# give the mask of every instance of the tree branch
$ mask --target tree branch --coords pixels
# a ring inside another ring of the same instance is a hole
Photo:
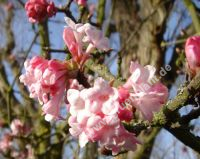
[[[167,130],[183,143],[193,149],[199,153],[200,153],[200,137],[196,136],[190,132],[190,130],[184,127],[185,128],[181,127],[177,128],[165,127],[166,131]]]
[[[100,76],[111,82],[115,82],[113,84],[113,86],[117,87],[123,84],[123,83],[122,79],[118,79],[113,75],[111,74],[109,70],[105,65],[101,64],[96,64],[92,59],[88,59],[90,60],[87,60],[85,64],[86,66],[87,67],[94,72],[99,74],[99,76]]]

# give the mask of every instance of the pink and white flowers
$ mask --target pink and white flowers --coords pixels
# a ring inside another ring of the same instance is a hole
[[[195,36],[188,38],[185,45],[185,51],[187,63],[187,65],[192,74],[192,75],[196,75],[196,74],[200,69],[200,36]]]
[[[135,150],[136,146],[139,142],[133,133],[128,132],[123,126],[122,121],[129,122],[131,121],[134,115],[134,109],[139,110],[145,119],[151,121],[153,117],[153,113],[159,111],[161,107],[166,101],[168,94],[168,90],[164,85],[157,81],[152,83],[153,78],[155,75],[155,68],[149,65],[144,67],[136,63],[131,63],[130,69],[131,75],[125,84],[117,89],[111,86],[111,85],[101,78],[97,78],[94,83],[93,87],[85,88],[75,79],[77,75],[77,63],[73,64],[73,59],[69,61],[63,62],[56,60],[47,60],[41,57],[37,56],[25,62],[25,67],[26,73],[20,76],[20,81],[24,83],[30,89],[30,97],[37,98],[43,106],[42,110],[44,112],[46,120],[58,119],[62,118],[60,115],[60,107],[65,90],[67,93],[67,106],[68,110],[71,115],[68,121],[71,128],[69,130],[73,137],[79,138],[79,143],[81,147],[85,146],[89,141],[94,142],[98,142],[100,146],[112,151],[112,154],[115,155],[123,150]],[[14,134],[18,134],[17,128],[21,126],[20,121],[14,121],[11,127]],[[74,28],[80,29],[84,25],[75,24]],[[124,106],[127,99],[131,99],[131,102]],[[73,30],[69,30],[75,37],[78,32],[73,33]],[[73,43],[71,48],[74,52]]]
[[[150,121],[152,120],[154,112],[158,112],[162,106],[166,101],[168,96],[168,90],[166,86],[159,82],[154,80],[153,79],[155,75],[155,68],[152,66],[148,65],[144,67],[136,63],[132,62],[130,68],[131,75],[127,81],[122,88],[122,89],[129,90],[130,92],[130,99],[128,103],[130,104],[141,112],[144,118]]]
[[[112,87],[105,81],[101,78],[96,79],[93,87],[86,89],[80,91],[72,89],[68,90],[67,96],[70,105],[69,109],[71,116],[69,119],[69,124],[71,127],[69,131],[75,137],[79,138],[79,143],[82,148],[89,140],[93,142],[98,141],[101,146],[111,150],[113,154],[117,154],[123,149],[131,150],[135,150],[136,146],[138,142],[134,134],[129,132],[125,130],[122,124],[118,115],[119,110],[121,107],[119,100],[119,94],[117,89]]]
[[[83,64],[96,49],[102,51],[108,52],[110,50],[108,38],[104,37],[103,33],[89,23],[83,24],[79,23],[75,24],[70,18],[66,17],[65,20],[67,24],[63,33],[63,38],[73,59],[67,61],[51,60],[47,60],[39,56],[26,60],[24,65],[26,73],[20,76],[20,81],[29,88],[31,98],[37,98],[39,102],[43,105],[42,110],[46,120],[50,121],[54,119],[62,119],[60,113],[60,109],[65,93],[67,94],[67,99],[65,98],[67,105],[67,109],[71,115],[68,121],[70,127],[69,131],[71,135],[79,139],[79,143],[81,147],[85,146],[89,141],[94,142],[98,142],[100,146],[112,151],[113,156],[124,150],[135,150],[138,143],[140,143],[135,136],[135,134],[127,131],[121,122],[130,122],[134,116],[135,110],[140,112],[146,120],[152,121],[153,117],[153,113],[159,111],[162,106],[166,101],[168,96],[168,88],[158,81],[153,80],[156,71],[154,67],[149,65],[144,67],[136,63],[131,62],[130,71],[131,75],[125,84],[116,88],[101,78],[97,78],[94,82],[93,86],[87,85],[80,85],[78,81],[82,81],[79,75],[83,75]],[[28,15],[31,22],[41,21],[56,14],[56,9],[53,2],[49,2],[45,0],[29,0],[25,6]],[[186,55],[190,69],[194,72],[199,68],[198,57],[199,50],[197,38],[196,37],[186,42]],[[11,129],[13,137],[24,133],[25,129],[23,123],[19,120],[14,120],[11,125]],[[86,5],[86,1],[82,0],[75,0],[80,5]],[[8,146],[7,140],[3,142],[4,147]],[[129,100],[128,104],[125,102]]]
[[[64,28],[63,37],[64,41],[68,48],[72,56],[73,60],[77,62],[81,65],[89,58],[90,52],[91,54],[94,50],[96,48],[102,51],[108,51],[110,50],[108,38],[104,37],[102,32],[93,26],[88,23],[84,24],[79,23],[77,24],[74,23],[70,18],[66,17],[65,20],[68,26]]]
[[[41,57],[37,56],[30,60],[26,60],[25,64],[24,64],[26,72],[26,73],[20,76],[20,81],[25,84],[28,88],[30,92],[30,97],[33,98],[38,98],[39,102],[44,105],[42,109],[44,114],[46,114],[46,120],[56,119],[61,118],[60,113],[60,107],[62,100],[64,92],[68,87],[68,80],[72,78],[76,77],[77,71],[76,65],[72,62],[70,61],[64,62],[56,60],[47,60]]]
[[[51,17],[55,15],[57,11],[56,6],[55,8],[54,2],[50,2],[47,0],[28,0],[25,5],[25,9],[27,13],[27,15],[29,18],[29,20],[31,23],[40,22],[49,17]]]

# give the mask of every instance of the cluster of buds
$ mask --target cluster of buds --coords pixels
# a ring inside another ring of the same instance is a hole
[[[37,22],[41,22],[46,19],[55,15],[57,14],[58,8],[56,8],[54,3],[53,1],[45,0],[28,0],[25,5],[25,9],[30,22],[33,23]],[[82,6],[86,6],[86,0],[74,0],[78,5]]]
[[[31,145],[27,144],[25,144],[25,145],[22,149],[22,147],[18,145],[21,145],[21,140],[17,140],[22,136],[26,136],[30,134],[31,129],[25,123],[18,119],[14,119],[11,123],[10,125],[10,129],[8,131],[4,132],[2,131],[1,137],[0,140],[0,153],[5,154],[11,153],[10,154],[10,156],[13,158],[22,159],[31,158],[29,159],[33,158],[33,151]]]
[[[29,21],[33,23],[38,22],[40,22],[49,17],[51,17],[55,15],[57,11],[57,10],[53,2],[49,2],[46,0],[28,0],[30,1],[26,2],[25,7],[26,13],[27,11],[27,16],[29,17]]]

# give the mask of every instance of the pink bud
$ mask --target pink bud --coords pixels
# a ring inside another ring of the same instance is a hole
[[[121,107],[118,112],[118,116],[120,119],[121,120],[125,120],[123,121],[130,122],[132,120],[133,116],[133,114],[132,110],[130,110],[127,108],[125,108]]]
[[[199,70],[200,66],[200,36],[194,36],[189,38],[188,38],[185,45],[185,50],[186,58],[188,65],[189,69],[194,76]]]
[[[119,95],[119,102],[121,103],[125,102],[125,101],[129,96],[129,90],[128,90],[123,87],[119,87],[118,89]]]
[[[86,0],[74,0],[77,4],[82,6],[86,6]]]
[[[48,17],[51,17],[55,15],[57,11],[57,10],[53,2],[52,2],[48,5],[47,9]]]
[[[33,23],[37,22],[41,22],[42,21],[46,18],[54,16],[56,14],[57,10],[53,2],[49,2],[45,0],[30,0],[28,1],[27,1],[25,5],[25,9],[27,13],[28,18],[29,16],[29,21]]]

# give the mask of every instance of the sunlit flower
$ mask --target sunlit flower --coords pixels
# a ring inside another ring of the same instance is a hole
[[[77,73],[77,69],[76,64],[75,64],[70,61],[62,62],[63,61],[53,60],[47,60],[41,57],[37,56],[38,57],[35,57],[30,60],[26,60],[25,65],[24,63],[25,67],[26,73],[20,76],[20,81],[25,84],[28,88],[30,92],[30,97],[33,98],[38,98],[39,102],[43,105],[42,109],[44,114],[46,114],[46,120],[56,119],[61,118],[60,113],[60,108],[65,90],[68,89],[69,85],[69,79],[75,78]]]
[[[67,96],[69,103],[69,110],[71,115],[68,122],[71,128],[69,130],[71,135],[79,139],[79,143],[81,147],[85,146],[87,142],[91,141],[92,142],[98,141],[102,147],[106,147],[108,149],[113,151],[113,154],[118,154],[122,149],[131,150],[135,150],[136,146],[138,142],[134,134],[129,132],[125,129],[121,123],[121,118],[127,119],[127,114],[123,116],[123,112],[119,117],[119,112],[125,110],[121,110],[121,107],[119,99],[119,94],[117,89],[109,85],[106,81],[101,78],[97,78],[94,83],[94,86],[90,88],[81,90],[81,91],[73,89],[68,90]],[[128,113],[128,118],[131,116]]]
[[[108,51],[110,50],[108,38],[104,37],[102,32],[93,26],[88,23],[84,24],[84,25],[80,23],[76,24],[69,18],[67,17],[66,16],[65,20],[67,24],[67,28],[66,26],[63,33],[63,38],[65,43],[67,46],[72,56],[73,60],[77,62],[81,65],[87,60],[92,52],[96,49],[100,50],[101,51]]]
[[[139,110],[142,114],[144,118],[150,121],[152,120],[154,112],[158,112],[162,106],[166,101],[168,96],[168,90],[166,86],[165,86],[161,83],[157,81],[153,80],[153,78],[155,75],[155,68],[152,66],[148,65],[144,67],[136,63],[132,62],[130,68],[131,75],[123,87],[125,90],[129,90],[130,92],[129,102],[133,105],[132,106]]]

